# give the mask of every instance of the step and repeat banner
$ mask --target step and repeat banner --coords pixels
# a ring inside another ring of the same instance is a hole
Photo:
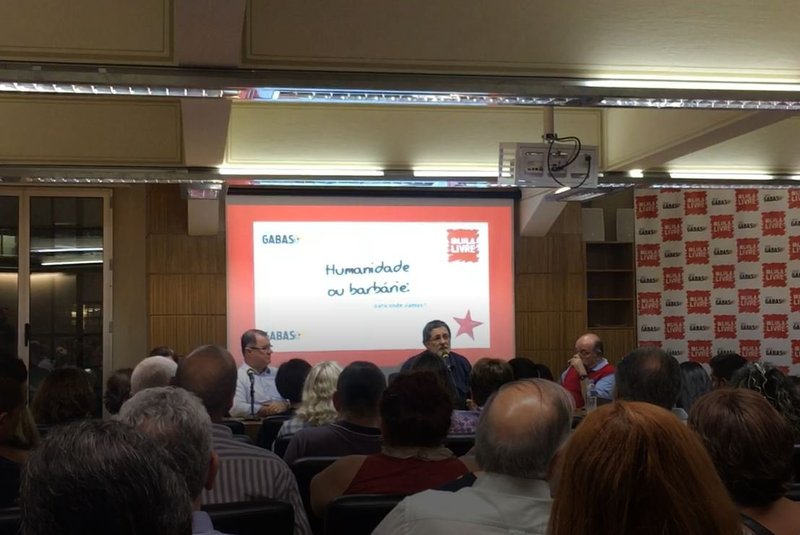
[[[689,189],[637,190],[635,195],[638,334],[639,345],[659,345],[680,360],[691,360],[704,363],[719,352],[734,351],[748,359],[770,362],[788,373],[800,374],[800,189]]]

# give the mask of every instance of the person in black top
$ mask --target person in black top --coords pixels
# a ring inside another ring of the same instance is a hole
[[[25,400],[27,376],[27,371],[23,362],[16,358],[0,358],[0,508],[14,506],[16,502],[19,489],[20,475],[22,464],[27,458],[27,451],[14,447],[11,443],[12,438],[16,432],[22,412],[25,408]]]

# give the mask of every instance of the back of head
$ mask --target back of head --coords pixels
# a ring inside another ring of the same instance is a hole
[[[60,424],[74,420],[90,417],[94,408],[95,399],[91,376],[82,369],[73,367],[56,368],[48,374],[39,386],[34,397],[31,407],[36,423],[46,425]]]
[[[711,368],[711,374],[718,386],[727,383],[738,369],[746,365],[747,361],[741,356],[732,352],[727,353],[721,353],[716,355],[710,359],[709,364]]]
[[[207,477],[212,452],[211,435],[211,421],[199,398],[193,394],[181,388],[169,387],[160,387],[143,390],[132,397],[121,407],[118,419],[151,437],[166,450],[173,459],[178,472],[184,476],[191,498],[195,498],[200,495]]]
[[[77,535],[108,533],[127,535],[147,535],[151,534],[180,535],[191,533],[191,505],[185,483],[175,471],[165,451],[150,438],[120,422],[88,420],[50,430],[40,448],[32,453],[23,470],[20,494],[23,530],[28,535]]]
[[[794,441],[789,423],[758,393],[743,389],[719,389],[697,400],[689,414],[689,425],[697,432],[710,454],[718,473],[735,502],[742,506],[765,506],[777,500],[785,494],[792,476]]]
[[[771,365],[758,362],[748,364],[736,371],[728,384],[736,388],[743,388],[755,391],[762,395],[789,423],[792,429],[796,442],[800,443],[800,396],[789,379],[777,368]]]
[[[334,361],[323,361],[314,366],[306,378],[303,388],[302,403],[297,412],[297,417],[308,422],[312,426],[322,425],[332,422],[336,419],[337,413],[333,403],[333,395],[336,390],[338,379],[343,369]]]
[[[515,380],[530,378],[537,378],[539,377],[535,363],[530,359],[522,357],[518,357],[507,361],[512,370]]]
[[[434,374],[439,381],[442,387],[446,390],[454,401],[456,397],[454,389],[450,376],[450,373],[445,363],[445,359],[438,355],[429,352],[426,352],[414,359],[408,373],[423,372],[429,372]]]
[[[104,404],[109,413],[113,415],[118,413],[120,408],[125,401],[130,397],[132,368],[124,368],[115,371],[109,377],[106,383],[106,392],[104,396]]]
[[[453,407],[452,399],[442,386],[438,378],[432,372],[415,372],[397,377],[385,391],[380,402],[380,412],[384,441],[388,446],[433,447],[441,445],[446,436],[450,426]]]
[[[498,390],[503,384],[510,382],[514,379],[512,367],[504,360],[489,358],[478,359],[472,368],[470,375],[470,385],[473,401],[479,406],[483,406],[486,402],[491,394]]]
[[[666,409],[647,403],[617,401],[594,411],[579,425],[566,446],[564,468],[550,517],[550,535],[582,535],[589,533],[624,535],[732,535],[741,533],[738,514],[698,437]]]
[[[357,417],[373,417],[377,415],[379,402],[386,387],[386,379],[382,371],[374,363],[363,361],[355,361],[345,367],[341,372],[337,381],[336,391],[340,406],[340,412],[346,415],[351,415]]]
[[[681,379],[681,388],[676,405],[684,409],[688,412],[691,408],[695,400],[712,390],[712,383],[707,373],[700,363],[689,361],[680,363]]]
[[[281,397],[294,404],[301,402],[303,397],[303,386],[308,375],[312,367],[306,360],[295,358],[287,361],[280,365],[275,376],[275,385]]]
[[[148,388],[169,386],[172,382],[177,370],[177,364],[171,358],[162,356],[151,356],[144,359],[134,368],[131,378],[131,395],[135,394],[143,390]]]
[[[232,404],[236,388],[237,372],[236,364],[231,354],[223,347],[211,345],[199,346],[180,361],[175,377],[175,385],[193,393],[201,399],[212,420],[217,421],[225,417]]]
[[[150,351],[149,356],[162,356],[167,357],[174,360],[175,354],[173,349],[167,346],[157,346]]]
[[[647,402],[669,409],[674,407],[680,392],[681,382],[681,375],[678,361],[660,349],[647,347],[637,349],[625,356],[616,369],[615,381],[617,398],[622,400]]]
[[[483,471],[531,479],[545,479],[552,459],[569,435],[573,416],[573,400],[569,393],[560,385],[544,379],[525,379],[505,384],[489,399],[480,417],[476,435],[476,461]]]

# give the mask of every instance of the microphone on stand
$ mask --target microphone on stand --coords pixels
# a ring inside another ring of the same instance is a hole
[[[447,369],[451,372],[454,370],[454,366],[450,363],[449,358],[450,354],[448,350],[445,350],[445,351],[441,353],[441,357],[446,360],[445,361]]]
[[[250,417],[255,420],[255,399],[254,401],[255,395],[255,385],[254,387],[255,379],[255,371],[251,368],[247,370],[247,374],[249,378],[250,382],[250,395],[251,399],[250,403],[251,407],[251,411]]]

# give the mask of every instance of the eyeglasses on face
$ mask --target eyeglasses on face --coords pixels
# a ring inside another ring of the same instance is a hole
[[[268,345],[263,347],[255,346],[246,346],[246,349],[256,351],[265,352],[270,350],[273,349],[273,345]]]

